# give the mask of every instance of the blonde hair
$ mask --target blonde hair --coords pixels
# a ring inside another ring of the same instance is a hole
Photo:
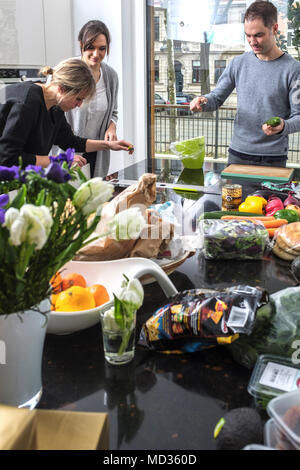
[[[73,58],[61,62],[53,68],[46,66],[40,70],[40,75],[47,76],[51,75],[51,84],[60,86],[66,94],[76,95],[84,91],[87,93],[85,100],[91,99],[95,93],[96,87],[94,78],[88,66],[81,59]]]

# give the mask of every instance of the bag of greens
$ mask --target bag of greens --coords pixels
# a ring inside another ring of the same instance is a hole
[[[256,318],[254,328],[251,334],[247,337],[241,336],[233,343],[228,347],[234,359],[240,364],[250,369],[253,368],[259,355],[264,354],[271,354],[292,359],[297,355],[297,345],[300,346],[300,286],[295,287],[291,287],[278,291],[270,296],[270,302],[258,309],[256,313]]]
[[[201,169],[203,165],[205,154],[205,139],[203,136],[190,139],[171,143],[170,149],[175,155],[179,156],[184,167],[188,169]]]

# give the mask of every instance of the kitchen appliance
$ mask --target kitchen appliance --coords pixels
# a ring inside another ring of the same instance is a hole
[[[47,80],[43,77],[39,77],[39,69],[35,68],[13,67],[0,67],[0,83],[4,84],[8,84],[20,82],[28,80],[37,81],[44,81]]]

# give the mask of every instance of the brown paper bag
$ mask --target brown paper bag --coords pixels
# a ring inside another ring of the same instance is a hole
[[[136,207],[140,208],[142,214],[145,216],[147,208],[156,200],[156,175],[148,173],[141,176],[138,182],[128,187],[103,207],[101,219],[95,231],[90,238],[92,238],[96,235],[107,232],[108,228],[108,224],[115,214],[132,207]],[[83,261],[102,261],[120,259],[130,256],[130,253],[138,240],[126,240],[116,241],[107,236],[99,239],[92,242],[80,250],[73,259]]]

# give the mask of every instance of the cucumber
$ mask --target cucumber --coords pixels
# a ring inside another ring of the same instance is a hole
[[[223,211],[219,211],[203,212],[198,219],[198,220],[209,219],[221,219],[222,216],[240,216],[251,217],[260,216],[260,217],[264,214],[253,213],[249,212],[231,211]]]
[[[280,117],[276,117],[278,116],[274,117],[273,117],[267,120],[265,123],[266,124],[271,126],[274,127],[278,126],[281,122]]]

